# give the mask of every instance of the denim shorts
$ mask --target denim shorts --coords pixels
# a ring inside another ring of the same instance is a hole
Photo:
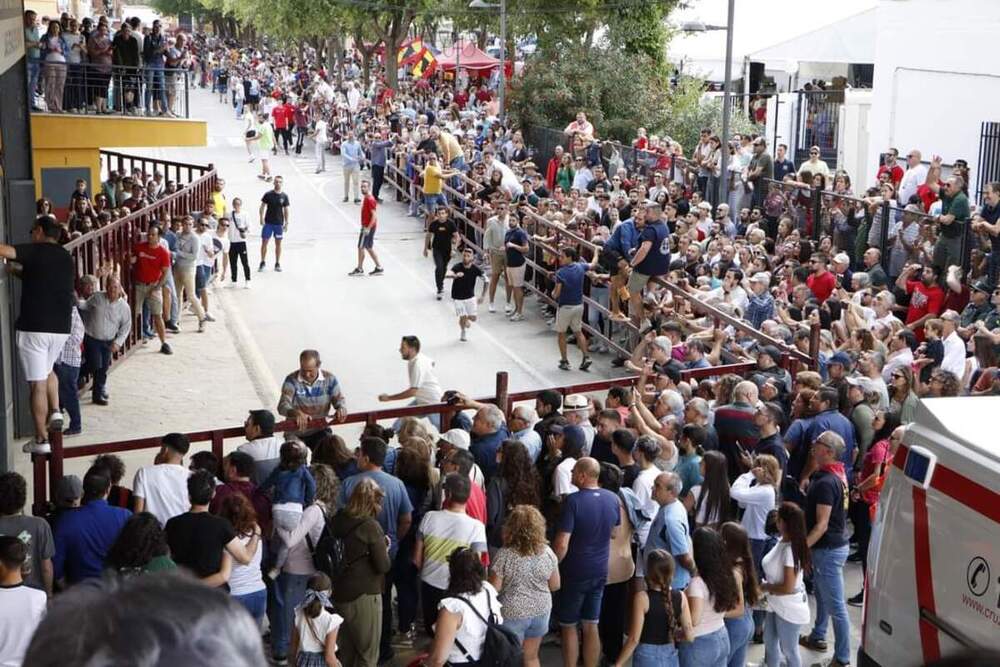
[[[540,638],[544,636],[548,631],[550,614],[546,613],[537,616],[520,619],[515,619],[505,618],[502,626],[518,635],[521,640]]]
[[[677,648],[673,643],[667,644],[651,644],[641,643],[637,645],[632,658],[632,667],[678,667],[679,663],[679,657]]]
[[[211,274],[212,267],[200,265],[196,267],[195,285],[196,292],[200,293],[208,284]]]
[[[578,580],[571,580],[567,583],[563,583],[558,595],[556,610],[556,618],[561,626],[577,626],[580,622],[591,623],[597,623],[600,617],[601,605],[606,581],[606,577]]]
[[[447,201],[443,193],[437,194],[424,194],[424,205],[429,212],[435,212],[438,207],[443,207],[447,206]]]
[[[265,615],[267,604],[267,592],[265,588],[258,591],[243,595],[233,595],[233,599],[246,608],[250,614],[259,625]]]

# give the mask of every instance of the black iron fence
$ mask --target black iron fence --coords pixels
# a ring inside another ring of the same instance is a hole
[[[844,100],[844,91],[839,90],[831,91],[798,91],[793,131],[794,159],[797,164],[809,159],[809,149],[816,145],[820,150],[821,157],[832,169],[837,165],[840,113]]]
[[[192,73],[186,69],[137,67],[92,63],[52,63],[41,61],[31,61],[29,67],[38,69],[37,84],[34,99],[30,100],[33,110],[54,113],[101,115],[161,116],[171,118],[186,118],[190,117],[189,94]]]

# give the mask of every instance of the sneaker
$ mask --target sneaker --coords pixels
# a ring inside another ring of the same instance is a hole
[[[863,606],[864,599],[864,595],[863,591],[847,600],[847,604],[854,606],[859,607]]]
[[[213,322],[217,321],[216,320],[210,313],[206,312],[205,314],[204,321]]]
[[[558,367],[562,370],[570,370],[571,368],[569,361],[567,359],[563,359],[559,361]]]
[[[826,641],[822,639],[817,639],[807,635],[799,636],[799,645],[808,649],[818,652],[826,652],[828,649],[828,645]]]
[[[488,311],[491,313],[495,313],[496,309],[494,303],[490,302],[488,305]]]
[[[515,322],[524,320],[524,318],[523,314],[517,313],[513,313],[510,318],[510,321]]]
[[[178,325],[172,321],[168,321],[165,325],[166,330],[172,333],[180,333],[180,329]]]
[[[364,276],[365,274],[364,270],[360,268],[355,268],[355,269],[351,271],[348,275],[354,277]]]
[[[585,356],[582,360],[580,367],[579,365],[579,370],[586,371],[590,368],[592,364],[592,360],[590,356]]]
[[[362,201],[361,200],[356,198],[353,202],[354,204],[358,204]]]
[[[92,396],[92,404],[102,406],[107,406],[109,403],[108,397],[98,396]]]
[[[48,419],[48,429],[51,431],[62,431],[64,418],[61,411],[56,411],[51,414]]]
[[[288,665],[288,661],[287,656],[278,654],[273,654],[271,658],[271,663],[274,665],[281,666]]]
[[[266,270],[266,265],[264,261],[261,261],[259,265],[258,270],[260,272],[262,272]]]
[[[465,342],[469,341],[468,340],[467,333],[465,329],[462,329],[461,332],[460,337],[460,341]]]
[[[436,294],[436,300],[441,301],[443,297],[443,293],[442,291],[438,291]]]
[[[346,203],[350,200],[346,197],[345,196],[342,200],[343,203]]]
[[[201,319],[203,320],[199,320],[198,325],[197,332],[202,334],[205,330],[205,319]]]
[[[369,275],[374,276],[383,275],[384,271],[383,267],[379,266],[376,266],[369,274]]]
[[[249,163],[253,163],[256,159],[256,157],[250,157],[248,161]]]
[[[274,271],[277,272],[282,272],[282,269],[280,263],[275,263],[274,267]]]
[[[71,436],[78,435],[82,433],[82,427],[71,427],[64,431],[63,432],[63,436]]]
[[[512,304],[508,302],[505,306],[505,313],[509,314],[513,312],[514,312],[514,307]]]
[[[172,349],[168,343],[163,343],[160,349],[160,353],[167,355],[173,355]]]
[[[22,451],[25,453],[40,455],[49,454],[51,453],[51,448],[50,443],[46,440],[39,442],[35,440],[31,440],[22,447]]]
[[[250,289],[251,287],[251,282],[248,280],[244,282],[244,289]]]

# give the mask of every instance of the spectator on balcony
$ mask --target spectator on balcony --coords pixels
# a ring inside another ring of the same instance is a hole
[[[767,144],[765,139],[758,137],[752,143],[753,156],[750,162],[747,177],[747,181],[753,188],[751,207],[756,208],[762,207],[767,189],[764,179],[774,179],[774,165],[772,157],[767,150]]]
[[[962,266],[962,240],[964,233],[964,228],[970,218],[970,209],[968,197],[964,191],[966,184],[962,176],[951,176],[944,184],[941,196],[942,205],[941,214],[934,219],[938,226],[938,237],[934,247],[933,263],[945,272],[950,266]]]
[[[113,52],[113,43],[109,33],[109,28],[106,16],[101,16],[96,29],[92,32],[87,41],[88,69],[88,85],[87,96],[88,102],[98,114],[107,114],[111,112],[107,105],[108,91],[112,72]],[[116,205],[112,197],[112,206]]]
[[[120,280],[114,276],[107,278],[106,291],[93,292],[87,299],[79,301],[79,310],[82,315],[85,333],[83,340],[84,357],[86,365],[83,371],[93,377],[92,394],[92,402],[97,405],[108,405],[108,394],[106,389],[107,373],[114,354],[118,353],[125,344],[131,331],[132,321],[131,311],[124,297],[124,292]]]
[[[298,429],[297,435],[312,449],[321,438],[332,431],[326,427],[308,427],[311,420],[325,419],[334,408],[337,421],[343,421],[347,415],[345,401],[337,378],[331,373],[321,369],[321,360],[319,351],[308,349],[302,351],[299,358],[300,366],[298,370],[289,374],[285,379],[281,389],[281,395],[277,408],[277,413],[296,422]]]
[[[82,428],[78,389],[78,384],[82,360],[81,347],[84,335],[84,326],[76,306],[71,306],[71,332],[57,361],[54,366],[54,371],[57,377],[59,394],[60,410],[64,410],[69,416],[70,422],[68,427],[62,434],[66,436],[76,435],[81,432]]]
[[[153,21],[150,33],[144,36],[142,47],[142,54],[145,71],[145,106],[147,115],[164,115],[168,113],[169,109],[167,104],[166,87],[164,72],[167,48],[167,38],[162,32],[161,21],[157,19]]]
[[[827,163],[820,158],[820,150],[819,146],[812,146],[809,150],[809,158],[800,165],[797,176],[800,181],[806,180],[803,176],[807,174],[811,177],[821,174],[825,179],[830,177],[830,171]]]
[[[58,581],[64,581],[68,586],[90,578],[99,578],[103,572],[106,556],[121,530],[132,514],[129,510],[110,506],[107,501],[111,486],[111,480],[106,468],[93,465],[84,476],[82,504],[80,508],[61,517],[54,531],[55,553],[53,559],[54,578]]]
[[[137,110],[139,87],[138,81],[140,62],[140,45],[131,25],[127,22],[123,22],[121,27],[115,35],[112,41],[112,64],[117,70],[115,74],[116,93],[120,111],[127,114],[132,114]]]
[[[79,113],[85,106],[85,97],[83,61],[86,53],[86,36],[81,34],[78,21],[72,17],[68,22],[68,27],[62,36],[67,46],[66,58],[68,67],[66,84],[64,88],[63,109],[72,113]]]
[[[23,543],[27,551],[26,560],[27,567],[24,581],[26,585],[51,595],[53,591],[53,579],[52,558],[54,554],[54,545],[52,531],[48,522],[41,518],[23,514],[27,498],[27,486],[24,477],[15,472],[0,473],[0,536],[11,536]]]
[[[134,248],[134,254],[131,259],[134,270],[136,301],[134,305],[137,314],[141,314],[144,305],[148,305],[150,316],[161,343],[160,352],[167,355],[172,354],[172,349],[165,339],[165,329],[163,315],[163,289],[167,281],[167,275],[171,267],[170,250],[160,242],[160,226],[154,223],[149,225],[145,241],[137,243]]]
[[[41,36],[37,21],[37,13],[33,10],[26,10],[23,15],[24,29],[24,41],[26,50],[27,84],[27,100],[32,111],[41,111],[36,102],[36,96],[41,66]]]
[[[46,108],[51,113],[62,113],[62,103],[67,74],[67,56],[70,49],[62,36],[62,29],[60,23],[56,21],[50,21],[46,33],[41,39],[41,54],[44,61],[43,69]]]
[[[884,174],[886,174],[894,189],[899,188],[901,182],[904,176],[904,170],[897,162],[899,156],[898,149],[890,147],[884,155],[884,159],[883,164],[879,167],[876,177],[878,181],[882,180]]]
[[[788,174],[795,174],[794,163],[787,157],[788,147],[786,144],[778,144],[776,151],[774,162],[774,179],[780,182],[783,181]]]
[[[35,429],[35,439],[24,446],[25,452],[42,454],[50,451],[47,434],[49,429],[62,429],[62,415],[59,409],[58,381],[53,369],[71,331],[71,309],[75,301],[73,286],[74,265],[72,257],[58,242],[62,229],[52,216],[43,216],[35,220],[31,233],[32,243],[13,246],[0,244],[0,257],[9,262],[17,262],[13,270],[23,281],[20,314],[15,324],[19,358],[24,375],[30,386],[31,406]]]
[[[928,166],[922,163],[922,156],[920,150],[914,149],[907,154],[907,168],[903,175],[899,185],[899,202],[901,206],[905,206],[910,203],[911,198],[918,193],[918,189],[926,183],[929,171]]]
[[[179,433],[169,433],[161,439],[161,447],[154,460],[154,464],[140,468],[136,473],[133,485],[133,493],[136,514],[147,510],[158,518],[163,526],[171,518],[184,512],[188,509],[187,480],[190,473],[189,469],[183,466],[183,459],[191,447],[187,437]]]

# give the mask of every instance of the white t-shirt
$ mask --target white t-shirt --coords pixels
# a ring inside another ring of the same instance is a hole
[[[213,259],[215,251],[215,247],[213,241],[213,234],[207,230],[200,234],[195,234],[199,241],[199,245],[196,262],[198,266],[212,267],[213,263]]]
[[[326,121],[322,119],[318,119],[315,123],[314,130],[315,133],[313,137],[314,141],[318,144],[324,145],[328,140],[328,126]]]
[[[486,635],[487,626],[469,607],[463,600],[453,597],[442,599],[437,609],[446,609],[450,612],[461,616],[461,622],[457,630],[454,643],[448,656],[448,663],[455,664],[476,661],[481,657]],[[498,599],[496,590],[488,582],[484,582],[482,590],[477,594],[463,597],[485,618],[489,618],[488,614],[491,609],[497,622],[502,624],[501,605]],[[468,656],[457,648],[459,642],[468,652]]]
[[[262,577],[261,562],[263,549],[259,541],[256,550],[249,565],[243,565],[235,561],[233,563],[229,584],[231,596],[245,595],[266,589]],[[245,547],[249,547],[252,537],[240,537],[240,541]]]
[[[35,630],[41,621],[46,611],[47,595],[42,591],[21,585],[0,589],[0,667],[20,667]]]
[[[560,462],[553,473],[553,483],[554,493],[556,497],[562,496],[577,492],[579,490],[571,481],[573,468],[576,463],[576,459],[569,457]]]
[[[418,353],[414,358],[408,361],[408,372],[410,387],[418,389],[414,400],[418,404],[432,404],[440,402],[443,394],[442,389],[434,369],[434,361],[425,355]]]
[[[710,634],[724,627],[724,613],[715,611],[714,606],[714,597],[710,593],[701,577],[695,576],[690,582],[685,592],[688,598],[702,598],[702,611],[700,621],[693,629],[693,638]]]
[[[449,582],[448,556],[456,549],[462,547],[470,547],[479,551],[486,551],[486,535],[483,523],[465,514],[444,510],[427,512],[419,527],[418,536],[423,542],[423,565],[421,569],[421,581],[442,590],[447,589]]]
[[[795,593],[780,595],[772,593],[767,593],[768,607],[786,622],[803,625],[810,622],[810,611],[807,597],[803,581],[803,573],[800,568],[796,574]],[[794,558],[790,543],[781,540],[765,555],[762,561],[762,567],[765,582],[776,584],[784,580],[784,567],[794,567]]]
[[[187,489],[187,481],[191,471],[181,465],[169,464],[158,464],[140,468],[135,475],[133,486],[135,496],[144,499],[145,503],[144,511],[151,512],[164,526],[169,519],[189,511],[190,504]]]
[[[646,516],[655,517],[659,510],[659,505],[653,498],[653,487],[656,478],[662,471],[654,465],[644,470],[640,471],[633,483],[632,488],[640,505],[644,509]],[[637,533],[640,548],[645,545],[652,522],[648,522],[640,527]]]
[[[302,610],[296,610],[295,615],[295,623],[300,639],[299,646],[301,651],[316,653],[324,653],[326,637],[329,633],[338,629],[344,621],[343,617],[323,609],[318,617],[311,619],[307,618]]]

